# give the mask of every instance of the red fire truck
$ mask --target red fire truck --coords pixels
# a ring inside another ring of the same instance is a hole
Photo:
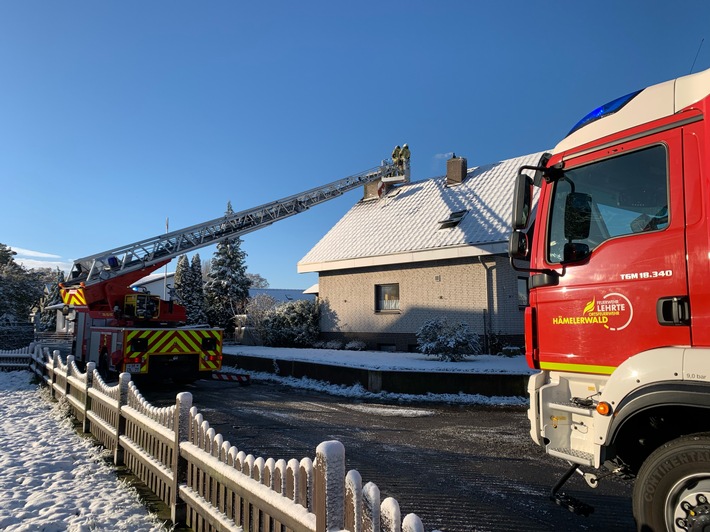
[[[592,487],[605,473],[588,471],[599,467],[634,479],[633,511],[639,530],[704,530],[710,526],[710,69],[636,91],[602,106],[583,118],[537,167],[521,167],[516,185],[509,253],[515,268],[529,273],[529,305],[525,311],[526,356],[530,367],[541,370],[529,380],[531,437],[549,453],[570,463],[571,467],[552,491],[553,500],[581,514],[592,510],[589,506],[559,491],[569,477],[580,472]]]
[[[103,376],[113,372],[128,372],[135,376],[171,377],[176,381],[187,382],[196,380],[222,367],[222,330],[208,327],[185,326],[186,312],[180,302],[162,300],[158,295],[132,291],[131,286],[139,280],[164,266],[173,258],[225,240],[238,237],[299,213],[360,186],[381,181],[388,186],[408,181],[410,173],[408,158],[403,164],[387,159],[379,166],[295,195],[186,228],[143,240],[76,260],[67,281],[61,285],[62,304],[56,330],[72,335],[72,352],[79,363],[94,362]]]

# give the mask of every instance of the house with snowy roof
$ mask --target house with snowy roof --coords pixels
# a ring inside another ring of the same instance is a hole
[[[541,152],[469,169],[465,158],[453,157],[447,162],[447,175],[393,186],[377,182],[366,185],[364,197],[298,262],[298,272],[317,272],[319,300],[322,304],[321,333],[324,340],[364,340],[370,349],[409,351],[416,348],[416,331],[426,322],[436,317],[445,317],[451,322],[464,322],[481,337],[487,350],[494,350],[502,344],[523,345],[523,317],[527,294],[527,276],[511,269],[507,255],[507,243],[511,230],[510,217],[515,179],[520,166],[538,164]]]

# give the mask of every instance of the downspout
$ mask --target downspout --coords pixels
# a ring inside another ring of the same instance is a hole
[[[482,259],[482,255],[477,256],[479,262],[485,271],[485,282],[486,306],[483,310],[484,338],[484,351],[490,353],[490,349],[492,330],[490,310],[491,306],[490,278],[491,272],[495,267],[495,261],[490,268]]]

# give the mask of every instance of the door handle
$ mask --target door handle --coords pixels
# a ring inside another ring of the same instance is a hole
[[[690,309],[689,298],[686,296],[672,296],[661,298],[657,301],[657,317],[659,324],[666,326],[690,325]]]

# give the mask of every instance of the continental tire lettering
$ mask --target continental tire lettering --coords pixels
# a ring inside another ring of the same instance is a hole
[[[690,450],[680,455],[673,456],[657,466],[648,478],[647,483],[644,488],[644,492],[643,496],[645,501],[649,503],[653,502],[653,498],[660,483],[666,475],[674,469],[680,466],[690,464],[710,464],[710,450],[704,451],[698,451]]]

